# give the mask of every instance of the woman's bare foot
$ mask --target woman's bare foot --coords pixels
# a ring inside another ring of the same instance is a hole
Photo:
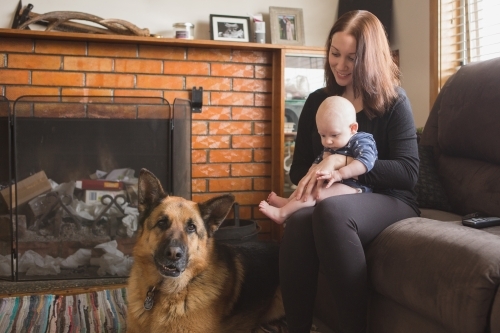
[[[265,201],[261,201],[259,205],[259,210],[272,220],[278,224],[282,224],[286,220],[286,216],[282,216],[281,213],[280,208],[272,206]]]
[[[288,199],[278,196],[275,192],[271,192],[268,197],[267,200],[267,201],[271,206],[279,208],[283,207],[288,201]]]

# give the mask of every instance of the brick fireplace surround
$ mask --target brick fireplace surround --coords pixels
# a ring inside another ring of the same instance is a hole
[[[152,96],[165,98],[172,104],[176,98],[191,99],[192,87],[203,87],[203,112],[193,114],[192,133],[192,200],[201,201],[222,193],[233,193],[240,205],[240,218],[254,220],[262,227],[258,238],[280,240],[282,229],[258,211],[258,203],[266,197],[271,189],[281,195],[284,184],[283,165],[284,143],[284,72],[285,56],[290,50],[294,53],[322,52],[320,48],[281,45],[140,37],[4,29],[0,29],[0,94],[12,102],[24,95]],[[73,294],[123,287],[126,283],[125,278],[57,281],[21,282],[13,283],[0,281],[0,297],[50,293]],[[45,116],[65,116],[58,114]]]
[[[278,192],[283,187],[282,164],[279,156],[283,156],[283,82],[283,63],[285,46],[265,44],[166,39],[139,37],[0,29],[0,94],[12,101],[23,95],[57,95],[144,96],[163,97],[172,104],[175,98],[190,99],[193,87],[203,87],[203,112],[193,114],[192,135],[192,192],[194,201],[201,201],[218,194],[232,192],[240,204],[240,218],[255,220],[261,227],[260,239],[278,239],[280,231],[258,209],[258,203],[266,197],[271,189]]]

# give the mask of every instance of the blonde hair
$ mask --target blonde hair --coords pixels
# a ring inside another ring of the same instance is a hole
[[[324,119],[334,119],[337,121],[341,121],[348,125],[356,122],[356,113],[355,109],[353,105],[350,101],[343,97],[339,96],[332,96],[325,99],[320,105],[317,112],[316,117],[316,121],[321,118]]]

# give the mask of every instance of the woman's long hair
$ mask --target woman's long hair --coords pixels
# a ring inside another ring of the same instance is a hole
[[[362,95],[364,110],[370,118],[381,116],[397,96],[396,87],[400,85],[400,72],[392,57],[385,30],[377,17],[368,11],[356,10],[345,13],[337,20],[330,31],[327,41],[326,48],[325,79],[327,93],[334,95],[343,95],[345,87],[338,85],[328,62],[333,34],[337,32],[344,32],[354,37],[356,41],[356,57],[352,74],[354,97]]]

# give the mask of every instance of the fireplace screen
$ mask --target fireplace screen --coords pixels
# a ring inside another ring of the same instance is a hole
[[[129,97],[91,97],[24,96],[15,101],[9,120],[0,123],[0,127],[9,124],[10,135],[4,135],[7,143],[0,148],[0,157],[9,156],[9,163],[0,170],[3,184],[0,222],[11,234],[1,238],[0,276],[16,280],[67,279],[126,277],[133,261],[132,252],[138,224],[137,195],[137,178],[141,169],[146,168],[158,177],[167,192],[191,199],[191,110],[189,101],[176,99],[172,107],[166,100],[159,98]]]

